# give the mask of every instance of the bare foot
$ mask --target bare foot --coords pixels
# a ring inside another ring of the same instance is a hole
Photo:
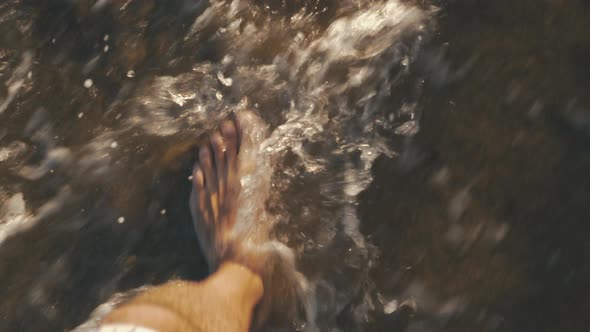
[[[241,216],[247,218],[237,221],[240,191],[241,187],[240,178],[242,170],[244,174],[253,173],[256,156],[252,136],[257,136],[254,114],[243,112],[237,116],[238,120],[227,120],[222,123],[219,129],[210,136],[209,141],[198,148],[198,160],[193,169],[193,188],[190,199],[190,206],[195,228],[203,252],[206,256],[211,272],[215,271],[223,262],[232,261],[246,267],[263,279],[264,295],[257,307],[253,325],[258,326],[272,317],[283,324],[289,324],[297,312],[298,302],[302,296],[301,281],[303,277],[296,271],[294,256],[286,246],[276,241],[269,240],[266,235],[256,233],[267,233],[266,221],[263,217],[255,223],[249,223],[244,220],[254,216]]]
[[[198,153],[198,161],[194,166],[192,175],[193,179],[193,188],[190,199],[190,207],[201,247],[208,261],[211,270],[215,270],[229,252],[234,244],[232,233],[233,228],[236,222],[238,199],[241,187],[239,174],[238,155],[241,136],[235,120],[226,120],[221,124],[220,129],[211,135],[208,143],[200,146]]]

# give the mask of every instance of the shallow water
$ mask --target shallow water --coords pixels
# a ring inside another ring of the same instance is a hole
[[[270,128],[270,136],[262,142],[259,154],[270,166],[264,221],[272,225],[272,236],[290,246],[309,287],[308,322],[297,324],[309,330],[466,331],[579,331],[587,329],[590,244],[587,239],[589,154],[587,149],[590,113],[587,99],[590,9],[583,1],[333,1],[167,1],[6,1],[0,4],[0,132],[0,234],[0,331],[69,330],[86,320],[93,309],[116,293],[176,278],[202,279],[208,271],[193,234],[187,205],[192,143],[231,111],[253,109]],[[411,316],[400,306],[413,300],[418,310]],[[260,198],[242,211],[261,205]]]

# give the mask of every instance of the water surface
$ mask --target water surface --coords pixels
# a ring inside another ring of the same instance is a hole
[[[582,331],[588,328],[589,290],[588,189],[590,110],[586,92],[590,75],[590,9],[584,1],[291,1],[39,1],[7,0],[0,4],[0,151],[0,331],[69,330],[86,320],[92,310],[116,293],[177,278],[202,279],[208,270],[196,244],[187,204],[191,155],[190,144],[233,110],[252,109],[266,122],[271,133],[259,152],[272,165],[265,220],[273,225],[273,236],[291,247],[309,287],[308,321],[295,324],[305,330],[382,331]],[[398,307],[403,303],[415,302],[417,310],[413,316]]]

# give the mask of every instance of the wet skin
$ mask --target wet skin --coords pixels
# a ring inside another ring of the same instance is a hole
[[[233,241],[231,231],[236,222],[237,206],[241,185],[238,170],[239,129],[235,120],[227,120],[222,123],[219,130],[212,134],[208,144],[201,145],[198,149],[199,160],[195,163],[192,174],[193,188],[190,198],[190,206],[195,228],[198,235],[201,247],[207,258],[211,270],[215,269]]]
[[[145,327],[161,331],[245,331],[249,329],[252,314],[255,306],[263,295],[263,284],[259,275],[242,264],[231,261],[232,256],[227,255],[230,249],[236,249],[230,232],[236,221],[237,203],[240,190],[240,181],[238,171],[238,156],[240,133],[236,120],[227,120],[222,123],[219,130],[211,135],[209,141],[198,148],[199,159],[193,170],[193,187],[190,199],[190,205],[196,230],[203,250],[207,256],[211,270],[215,271],[210,277],[201,282],[172,281],[147,291],[109,315],[104,322],[108,324],[125,324]]]

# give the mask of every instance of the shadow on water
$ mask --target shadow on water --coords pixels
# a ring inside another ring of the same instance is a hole
[[[350,289],[349,302],[323,320],[334,321],[344,330],[413,331],[584,331],[589,327],[590,291],[589,190],[590,101],[586,92],[590,82],[590,7],[583,0],[511,1],[433,1],[442,8],[436,15],[436,32],[418,57],[414,75],[426,79],[420,95],[420,131],[414,137],[392,137],[393,144],[404,147],[396,158],[381,155],[372,165],[373,182],[359,196],[357,208],[361,231],[371,245],[369,256],[358,255],[350,238],[342,237],[327,247],[307,250],[300,257],[300,265],[310,279],[325,272],[319,266],[342,260],[344,268],[330,272],[336,288]],[[177,278],[201,279],[206,276],[206,265],[199,253],[188,210],[190,156],[183,155],[191,138],[185,129],[164,139],[126,131],[124,136],[105,137],[108,146],[134,146],[133,150],[114,149],[117,161],[105,176],[98,167],[78,170],[48,167],[40,178],[0,152],[0,200],[7,201],[11,193],[22,192],[28,208],[45,216],[34,226],[6,239],[0,247],[0,331],[61,331],[81,324],[93,309],[116,292]],[[118,127],[117,106],[147,87],[132,83],[148,76],[183,74],[199,61],[222,61],[222,46],[210,41],[203,48],[178,41],[209,5],[204,1],[121,1],[120,6],[107,6],[105,1],[7,1],[0,4],[0,80],[10,83],[21,78],[10,76],[20,65],[32,69],[33,79],[25,80],[17,95],[0,116],[0,148],[17,141],[25,146],[14,150],[27,165],[42,163],[47,152],[60,146],[84,149],[100,129]],[[280,176],[275,181],[282,198],[268,203],[269,212],[286,208],[300,223],[278,225],[277,234],[291,233],[286,242],[293,247],[307,248],[307,239],[320,232],[314,220],[332,218],[335,213],[314,186],[331,181],[327,176],[341,172],[345,164],[337,159],[326,174],[307,174],[281,187]],[[258,1],[260,15],[291,15],[304,5],[319,13],[318,24],[327,26],[336,16],[348,14],[329,1],[294,1],[283,7],[280,1]],[[375,297],[367,322],[355,320],[355,302],[365,302],[364,297]],[[280,165],[283,171],[303,169],[298,158],[289,151]],[[274,50],[272,41],[261,47],[257,61],[263,64]],[[274,128],[285,120],[280,115],[266,114],[265,118]],[[261,100],[261,108],[286,104],[282,99]],[[317,142],[305,143],[303,148],[313,157]],[[406,300],[416,302],[415,314],[400,304]],[[204,132],[211,123],[205,122],[197,127],[195,136]],[[26,50],[34,50],[36,57],[27,64]],[[5,100],[10,97],[9,88],[0,95]]]

